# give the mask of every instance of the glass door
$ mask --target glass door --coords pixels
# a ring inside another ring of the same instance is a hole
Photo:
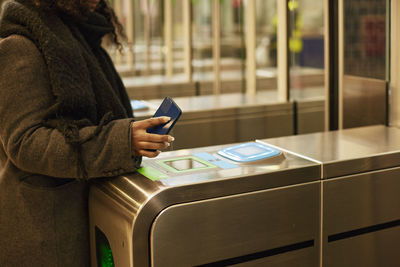
[[[387,111],[388,51],[387,47],[389,38],[388,29],[388,0],[342,0],[342,7],[339,9],[342,14],[340,21],[341,25],[340,60],[340,81],[339,88],[341,102],[339,102],[339,128],[347,128],[378,124],[387,124]]]

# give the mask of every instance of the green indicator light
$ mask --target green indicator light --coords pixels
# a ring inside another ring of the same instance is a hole
[[[114,267],[114,263],[112,253],[112,251],[110,247],[104,244],[103,243],[100,247],[101,253],[101,267]]]
[[[155,181],[162,179],[168,178],[168,176],[160,171],[150,166],[145,166],[138,169],[138,171],[139,173],[152,180]]]
[[[115,266],[113,258],[112,250],[108,241],[106,237],[102,231],[97,227],[95,227],[96,245],[96,253],[97,263],[98,267],[113,267]]]

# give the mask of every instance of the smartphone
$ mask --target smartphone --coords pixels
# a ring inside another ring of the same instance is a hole
[[[147,129],[147,132],[150,133],[164,135],[168,134],[177,121],[180,117],[182,113],[181,109],[179,107],[170,97],[166,97],[161,104],[153,116],[154,117],[166,116],[171,118],[171,120],[164,124],[161,124]]]

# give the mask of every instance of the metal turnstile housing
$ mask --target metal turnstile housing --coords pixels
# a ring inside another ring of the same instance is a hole
[[[320,189],[319,182],[320,168],[318,164],[285,152],[281,157],[253,164],[244,165],[231,169],[212,169],[208,171],[192,173],[153,181],[137,173],[99,182],[92,186],[89,201],[92,254],[92,266],[98,266],[96,262],[96,228],[102,231],[107,238],[112,250],[115,266],[192,266],[233,262],[242,266],[261,266],[267,263],[276,266],[295,263],[299,266],[318,266],[319,216],[320,209],[319,202]],[[160,160],[203,152],[213,153],[226,146],[203,148],[162,153]],[[146,160],[144,164],[155,164],[155,160]]]
[[[400,158],[400,129],[382,126],[371,126],[346,130],[258,140],[284,152],[279,157],[254,163],[240,165],[236,168],[228,169],[212,168],[205,171],[188,172],[181,175],[167,175],[165,179],[153,181],[139,174],[134,174],[94,183],[90,193],[90,221],[93,266],[96,266],[95,241],[95,232],[96,227],[104,233],[111,246],[116,266],[223,266],[235,264],[235,266],[322,266],[326,267],[359,266],[375,267],[382,266],[400,266],[400,257],[396,250],[400,245]],[[227,146],[215,146],[164,153],[157,159],[144,161],[144,165],[157,167],[157,161],[205,152],[212,154]]]
[[[399,192],[400,184],[400,129],[380,125],[329,132],[264,140],[283,149],[320,163],[322,168],[321,180],[321,200],[323,213],[321,218],[322,234],[322,267],[357,267],[400,266],[400,258],[398,251],[400,244],[400,196]]]

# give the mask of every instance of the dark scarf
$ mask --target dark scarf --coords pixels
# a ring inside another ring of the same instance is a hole
[[[107,122],[113,119],[133,117],[130,102],[123,84],[110,58],[101,46],[101,38],[106,34],[112,31],[112,26],[101,13],[93,12],[86,21],[79,21],[64,14],[57,14],[53,12],[40,10],[25,0],[9,1],[3,7],[2,17],[0,21],[0,38],[5,38],[13,34],[21,35],[29,39],[34,43],[41,53],[47,66],[52,92],[55,97],[54,105],[49,108],[43,121],[44,126],[57,129],[64,135],[66,142],[75,148],[80,166],[78,177],[88,178],[81,157],[81,145],[96,136]],[[79,135],[79,129],[85,126],[98,126],[93,134],[83,140]]]

